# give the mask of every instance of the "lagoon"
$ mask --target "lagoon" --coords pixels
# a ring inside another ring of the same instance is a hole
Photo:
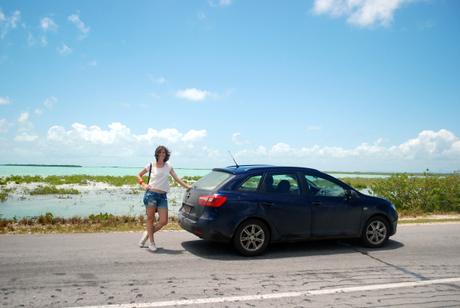
[[[44,177],[53,175],[60,176],[70,175],[119,176],[127,176],[131,175],[135,176],[143,167],[104,166],[89,166],[75,167],[53,166],[27,166],[17,165],[13,166],[5,165],[0,165],[0,177],[13,176],[11,175],[28,176],[40,176]],[[392,174],[386,173],[374,173],[352,172],[326,172],[326,173],[339,178],[349,177],[372,178],[383,178],[388,177]],[[212,169],[202,168],[191,168],[173,167],[179,177],[188,176],[203,176],[209,173]]]
[[[38,216],[50,212],[56,217],[69,218],[75,216],[85,217],[91,214],[108,213],[116,215],[126,215],[135,216],[144,214],[144,208],[142,204],[143,193],[136,185],[130,186],[117,187],[101,183],[92,183],[88,185],[59,185],[68,188],[74,188],[82,193],[78,195],[46,195],[32,196],[27,191],[41,184],[37,183],[15,185],[13,182],[1,188],[13,188],[12,192],[4,202],[0,202],[0,218],[18,218]],[[71,175],[124,176],[135,175],[142,167],[94,167],[34,166],[12,166],[0,165],[0,177],[5,177],[13,175],[30,176],[40,176],[44,177],[53,175],[62,176]],[[168,195],[171,216],[175,216],[179,210],[185,189],[173,187]],[[212,169],[175,168],[176,172],[180,177],[189,176],[203,176],[209,173]],[[388,177],[390,174],[360,173],[339,173],[334,172],[329,174],[341,178],[351,177],[372,178],[379,178]]]
[[[13,175],[28,176],[26,175],[35,176],[43,176],[41,177],[56,175],[56,176],[73,175],[87,175],[116,176],[124,176],[131,175],[135,176],[143,167],[130,167],[108,166],[90,166],[74,167],[52,166],[18,166],[0,165],[0,177],[4,177]],[[204,176],[212,170],[210,169],[175,168],[174,169],[179,176]]]

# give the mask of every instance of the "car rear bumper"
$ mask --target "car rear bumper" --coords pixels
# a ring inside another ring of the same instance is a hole
[[[178,217],[178,221],[180,226],[185,230],[199,237],[207,240],[227,242],[231,240],[231,234],[224,234],[220,231],[217,231],[213,226],[213,221],[201,218],[197,220],[194,220],[187,217],[181,212],[179,212]]]

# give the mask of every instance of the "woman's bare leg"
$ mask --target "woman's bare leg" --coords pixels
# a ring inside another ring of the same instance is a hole
[[[159,220],[157,224],[155,224],[154,229],[154,233],[158,231],[168,223],[168,209],[166,208],[158,208],[159,218]]]
[[[155,242],[154,241],[154,225],[156,208],[154,207],[148,207],[146,208],[147,220],[147,229],[148,237],[151,243]]]

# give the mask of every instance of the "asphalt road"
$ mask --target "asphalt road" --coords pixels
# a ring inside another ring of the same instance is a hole
[[[386,247],[376,250],[363,248],[357,241],[326,241],[283,244],[274,245],[262,256],[255,258],[239,257],[230,246],[205,242],[186,232],[160,232],[157,236],[157,245],[163,247],[155,253],[136,247],[139,233],[63,234],[49,235],[0,235],[0,307],[79,307],[95,305],[102,306],[120,304],[119,308],[130,307],[161,307],[178,305],[208,307],[328,307],[352,306],[387,307],[460,307],[460,224],[433,224],[412,226],[402,225]]]

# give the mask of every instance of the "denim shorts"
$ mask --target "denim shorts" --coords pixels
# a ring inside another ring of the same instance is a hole
[[[167,194],[165,193],[160,193],[152,191],[146,191],[143,200],[145,207],[168,208]]]

